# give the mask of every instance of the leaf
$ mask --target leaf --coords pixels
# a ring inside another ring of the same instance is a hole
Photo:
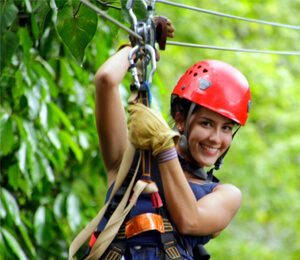
[[[25,5],[27,9],[28,13],[32,13],[32,8],[30,0],[25,0]]]
[[[44,155],[41,151],[38,151],[37,156],[38,154],[39,160],[38,159],[40,166],[41,167],[49,182],[52,183],[54,182],[55,178],[53,171],[48,161]]]
[[[27,260],[28,259],[26,255],[22,249],[20,245],[13,235],[6,230],[7,229],[1,228],[0,230],[4,237],[11,250],[18,258],[19,259],[23,260]]]
[[[113,8],[110,8],[108,11],[108,15],[110,15],[110,16],[118,21],[121,21],[122,19],[122,12]],[[110,28],[113,35],[116,36],[120,28],[120,27],[109,21],[107,21],[108,24]]]
[[[37,118],[38,114],[39,114],[40,104],[39,100],[34,93],[33,90],[27,89],[25,89],[25,95],[27,99],[29,108],[29,118],[33,120]]]
[[[44,102],[42,102],[41,107],[39,114],[39,116],[41,124],[46,131],[48,128],[48,108],[46,103]]]
[[[37,153],[34,153],[32,157],[32,168],[30,172],[31,176],[32,183],[35,185],[43,178],[45,170],[43,169],[44,165],[40,162],[39,157]]]
[[[59,135],[61,142],[65,142],[63,143],[68,146],[73,152],[77,160],[81,163],[83,158],[83,154],[81,150],[75,141],[73,140],[71,135],[64,131],[60,131],[59,134]]]
[[[96,13],[92,10],[84,5],[80,5],[79,9],[77,14],[73,15],[73,11],[72,6],[67,4],[63,8],[58,11],[57,20],[57,30],[59,35],[71,53],[77,61],[77,62],[82,63],[83,58],[85,49],[95,35],[97,28],[98,17]]]
[[[133,1],[133,11],[137,19],[137,20],[145,18],[147,14],[147,8],[144,1]],[[124,19],[127,23],[131,25],[133,24],[132,19],[126,6],[127,2],[127,0],[121,0],[121,7],[122,15]]]
[[[24,120],[23,121],[23,126],[25,130],[27,135],[27,140],[26,138],[27,145],[31,148],[32,152],[36,152],[38,140],[36,135],[36,131],[33,125],[34,124],[28,121]]]
[[[13,164],[13,165],[9,167],[8,174],[8,182],[11,187],[13,187],[14,191],[15,189],[16,191],[19,186],[19,178],[20,174],[19,167],[17,163]]]
[[[21,46],[22,44],[23,53],[25,60],[24,58],[24,63],[28,62],[28,64],[31,57],[31,55],[30,51],[33,46],[33,42],[31,38],[30,33],[27,27],[21,27],[18,31],[18,35],[20,40]],[[30,85],[29,83],[28,85]]]
[[[88,138],[88,134],[85,132],[81,131],[78,133],[79,137],[79,142],[80,146],[84,149],[88,149],[90,145],[89,142]]]
[[[66,203],[65,200],[65,195],[61,193],[56,197],[53,207],[53,209],[55,216],[59,219],[60,219],[64,216]]]
[[[10,215],[16,225],[19,225],[21,222],[20,216],[19,207],[14,197],[9,191],[4,188],[1,188],[1,196],[6,206],[8,214]]]
[[[23,223],[20,223],[20,225],[18,227],[23,238],[28,248],[29,249],[32,256],[36,256],[36,252],[34,246],[31,241],[27,231],[26,228]]]
[[[26,170],[26,163],[27,149],[27,145],[25,141],[22,141],[20,147],[20,148],[17,153],[18,163],[19,168],[23,174]]]
[[[6,155],[11,152],[14,144],[13,122],[13,121],[9,114],[7,113],[5,113],[1,115],[0,120],[0,139],[2,154],[5,155]]]
[[[73,127],[68,117],[67,116],[55,103],[52,102],[47,104],[48,106],[48,112],[49,120],[54,119],[52,120],[56,120],[59,119],[65,126],[69,131],[72,131],[73,129]],[[49,124],[50,125],[51,125],[50,121]]]
[[[67,0],[55,0],[56,5],[58,9],[60,9],[69,1]]]
[[[10,64],[12,58],[19,44],[19,36],[14,33],[10,31],[8,31],[1,37],[0,44],[1,44],[0,49],[1,53],[0,62],[0,72],[2,71],[4,67],[8,64]]]
[[[38,38],[40,33],[39,30],[36,20],[36,16],[32,13],[30,14],[31,20],[32,32],[35,38]]]
[[[18,8],[15,6],[13,1],[5,2],[4,4],[1,0],[0,4],[1,10],[0,22],[1,28],[1,33],[9,27],[13,22],[17,16],[18,12]]]
[[[37,244],[46,246],[51,241],[53,232],[52,228],[53,228],[52,224],[52,220],[51,216],[49,212],[44,206],[40,206],[37,210],[34,216],[34,223],[33,221],[34,227],[34,234]]]
[[[35,19],[36,17],[36,22],[38,26],[40,33],[40,34],[44,31],[44,27],[47,15],[50,10],[51,10],[47,2],[48,1],[42,0],[38,0],[38,2],[36,8],[34,9]]]
[[[75,194],[71,193],[67,198],[67,217],[69,225],[72,230],[72,231],[76,231],[76,229],[80,226],[81,222],[80,207],[80,201],[78,197]]]
[[[55,146],[56,149],[60,149],[61,147],[61,143],[58,137],[57,133],[58,132],[53,129],[52,129],[50,130],[49,130],[47,134],[49,138],[51,143]]]
[[[6,210],[3,204],[3,202],[1,199],[0,204],[0,217],[1,219],[5,219],[7,215]]]

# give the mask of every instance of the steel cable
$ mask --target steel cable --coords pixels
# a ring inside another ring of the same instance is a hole
[[[246,52],[257,53],[272,54],[289,55],[293,55],[300,56],[300,52],[286,51],[275,51],[261,50],[243,49],[230,48],[224,47],[212,46],[206,45],[202,45],[186,43],[179,42],[167,41],[167,44],[170,45],[174,45],[186,47],[202,48],[220,50],[229,51]]]
[[[298,26],[283,24],[271,22],[260,20],[247,18],[236,16],[226,14],[218,12],[211,11],[199,8],[189,6],[177,3],[167,1],[163,0],[157,0],[155,1],[164,4],[170,5],[178,7],[192,10],[215,15],[224,17],[229,18],[246,21],[251,22],[253,22],[268,25],[279,27],[287,28],[291,29],[300,30],[300,26]]]
[[[262,50],[240,49],[223,47],[204,45],[187,43],[168,41],[165,43],[169,45],[174,45],[186,47],[202,48],[219,50],[230,51],[244,52],[259,53],[271,54],[288,55],[293,55],[300,56],[300,52],[286,51],[274,51]],[[197,11],[199,11],[231,18],[242,20],[253,22],[257,22],[270,25],[283,27],[300,30],[300,27],[275,23],[239,17],[233,16],[215,12],[193,7],[187,6],[181,4],[169,2],[164,0],[155,0],[158,2],[165,4],[173,5],[178,7],[185,8]],[[143,38],[132,30],[126,27],[118,21],[108,15],[86,0],[78,0],[101,16],[115,24],[122,29],[126,31],[131,35],[141,40]]]

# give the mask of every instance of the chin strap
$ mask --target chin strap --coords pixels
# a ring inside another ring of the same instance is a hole
[[[189,150],[188,143],[188,131],[190,118],[196,106],[196,103],[192,102],[189,109],[187,116],[185,125],[184,132],[180,139],[179,144],[181,148],[184,152],[189,158],[192,162],[196,163],[195,159],[192,156]]]
[[[183,170],[185,170],[192,174],[200,179],[206,180],[205,181],[205,183],[218,182],[219,182],[219,179],[214,176],[213,173],[213,169],[207,172],[201,167],[200,167],[194,163],[190,162],[187,162],[182,155],[178,154],[178,157]]]

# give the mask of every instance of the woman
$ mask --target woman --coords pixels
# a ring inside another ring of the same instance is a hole
[[[142,105],[134,105],[129,108],[130,116],[130,124],[129,139],[137,147],[143,149],[152,149],[154,155],[157,160],[167,205],[171,220],[183,239],[191,248],[195,248],[197,244],[205,244],[212,238],[216,237],[231,221],[241,205],[242,198],[240,190],[231,184],[220,184],[211,181],[211,177],[204,172],[203,167],[219,166],[220,162],[230,146],[235,125],[244,125],[248,115],[250,100],[250,92],[248,82],[238,70],[223,62],[214,60],[207,60],[194,65],[182,76],[172,94],[171,103],[171,113],[175,121],[175,125],[182,138],[177,142],[177,134],[164,125],[160,116],[152,110]],[[107,60],[98,71],[95,78],[96,94],[96,120],[99,137],[100,148],[108,179],[108,188],[112,185],[116,177],[124,152],[129,144],[125,111],[122,105],[119,90],[119,86],[129,67],[128,58],[131,47],[125,47]],[[158,234],[146,232],[139,235],[138,239],[132,238],[128,240],[125,259],[158,259],[162,250]],[[133,216],[153,210],[145,208],[147,197],[142,197],[142,204],[138,202]],[[181,254],[185,259],[193,259],[192,254],[185,251],[181,243],[178,247]],[[147,144],[140,142],[144,137],[150,140]],[[105,223],[101,223],[99,228],[102,229]]]

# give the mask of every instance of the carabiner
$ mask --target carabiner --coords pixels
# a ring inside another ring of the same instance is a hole
[[[147,81],[150,87],[152,85],[153,75],[156,70],[157,66],[156,68],[156,59],[155,50],[150,44],[146,44],[145,46],[147,51],[151,52],[150,53],[151,61],[151,71],[149,73],[148,79]]]
[[[133,23],[133,28],[134,32],[138,33],[137,32],[137,19],[133,11],[133,4],[134,0],[127,0],[126,8],[128,11],[132,19]]]
[[[138,74],[138,70],[133,58],[134,54],[141,48],[139,47],[141,46],[137,45],[133,47],[129,54],[128,59],[130,66],[130,70],[133,80],[134,83],[137,88],[140,89],[140,84]]]

